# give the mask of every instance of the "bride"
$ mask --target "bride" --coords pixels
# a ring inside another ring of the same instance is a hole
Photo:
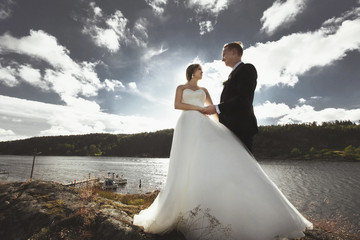
[[[312,228],[312,224],[304,218],[286,198],[268,177],[251,154],[238,138],[222,124],[209,118],[201,113],[205,105],[212,105],[212,101],[207,90],[198,86],[198,82],[202,77],[202,70],[200,64],[192,64],[187,68],[186,75],[188,82],[177,87],[174,108],[184,110],[179,118],[174,132],[170,158],[168,174],[165,186],[149,208],[134,216],[134,225],[143,227],[146,232],[162,234],[178,229],[188,240],[199,239],[221,239],[263,240],[285,238],[299,238],[304,236],[303,231],[307,228]]]

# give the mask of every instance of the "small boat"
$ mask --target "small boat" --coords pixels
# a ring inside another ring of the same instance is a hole
[[[114,180],[115,183],[119,185],[126,185],[127,183],[127,179],[122,177],[124,176],[123,175],[119,176],[119,174],[112,173],[108,172],[108,178],[110,178],[110,174],[112,174],[112,175],[111,179]]]
[[[107,190],[112,190],[116,189],[120,186],[128,184],[127,183],[127,179],[123,178],[123,176],[115,175],[115,173],[112,173],[108,172],[108,176],[104,178],[106,179],[105,180],[100,182],[101,186],[102,189]],[[110,176],[111,175],[113,176]]]
[[[114,180],[116,184],[121,185],[126,185],[127,183],[127,179],[123,178],[122,174],[119,178],[119,175],[115,175],[117,176],[112,179]]]
[[[118,185],[119,184],[116,184],[114,180],[110,178],[106,178],[102,183],[101,189],[102,188],[104,190],[112,190],[117,189]]]

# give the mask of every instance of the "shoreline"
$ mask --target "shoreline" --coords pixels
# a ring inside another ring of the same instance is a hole
[[[258,161],[309,161],[313,161],[334,162],[360,162],[360,160],[343,158],[341,157],[334,158],[316,157],[313,158],[301,157],[283,156],[269,157],[261,155],[256,155],[255,153],[254,158]],[[95,156],[75,155],[38,155],[37,158],[48,157],[80,157],[101,158],[130,158],[151,159],[169,159],[169,157],[165,157],[141,156],[107,156],[99,155]],[[7,154],[0,154],[1,157],[10,156],[20,156],[22,157],[26,156],[32,159],[34,155],[27,154],[29,155],[23,155],[13,154],[15,155]]]
[[[131,224],[133,216],[150,205],[156,197],[159,191],[142,194],[123,194],[101,191],[92,187],[80,188],[67,187],[53,182],[36,180],[38,181],[26,182],[0,183],[0,238],[5,240],[9,239],[30,239],[35,240],[48,239],[122,239],[183,240],[183,236],[176,232],[162,236],[145,233],[138,227]],[[354,240],[359,238],[342,232],[331,231],[331,226],[326,226],[326,219],[314,223],[314,229],[305,231],[306,236],[301,240],[322,240],[329,239]]]

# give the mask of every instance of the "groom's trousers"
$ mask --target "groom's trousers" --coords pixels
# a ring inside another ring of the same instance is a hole
[[[250,153],[251,152],[252,154],[253,140],[253,135],[244,135],[236,134],[237,136],[248,149]]]

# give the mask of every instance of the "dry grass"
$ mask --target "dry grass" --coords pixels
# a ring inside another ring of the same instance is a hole
[[[352,224],[350,222],[340,215],[336,216],[336,217],[328,219],[316,219],[311,217],[307,217],[308,220],[313,223],[314,229],[316,230],[320,230],[325,233],[329,234],[329,236],[334,236],[334,237],[330,239],[338,239],[359,240],[360,238],[360,229],[358,229]],[[330,237],[325,237],[323,238],[318,238],[321,239],[327,239]]]

